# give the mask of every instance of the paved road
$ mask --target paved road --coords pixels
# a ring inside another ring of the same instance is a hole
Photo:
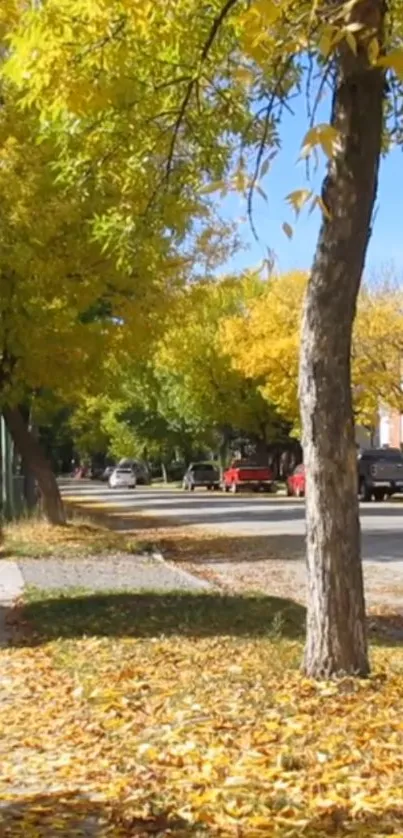
[[[64,497],[78,501],[89,509],[100,509],[106,512],[115,512],[130,518],[130,514],[137,513],[163,519],[167,526],[196,526],[208,530],[236,536],[266,536],[277,550],[302,555],[304,546],[305,514],[303,501],[273,496],[232,496],[210,493],[203,491],[187,494],[175,489],[156,489],[139,487],[134,491],[111,490],[104,485],[87,482],[72,481],[61,484]],[[361,506],[361,521],[363,536],[363,559],[384,563],[401,562],[403,571],[403,502],[393,502],[369,504]]]

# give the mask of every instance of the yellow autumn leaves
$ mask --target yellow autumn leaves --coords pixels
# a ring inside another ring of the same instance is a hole
[[[263,379],[261,391],[268,400],[276,405],[279,411],[298,428],[299,420],[298,395],[298,364],[300,319],[307,276],[303,273],[291,273],[273,278],[266,283],[262,294],[251,300],[242,314],[227,319],[221,326],[222,342],[231,355],[234,366],[247,376]],[[378,409],[381,402],[400,411],[403,406],[400,362],[403,352],[403,292],[397,287],[384,285],[376,288],[365,287],[360,295],[354,332],[352,355],[352,373],[356,415],[356,420],[370,428],[376,425]]]
[[[74,594],[60,602],[39,598],[21,614],[36,632],[36,646],[4,651],[0,700],[0,785],[2,826],[12,838],[85,835],[90,826],[99,838],[127,838],[174,834],[181,838],[236,838],[287,838],[343,835],[368,836],[399,835],[403,770],[403,729],[401,720],[402,664],[400,649],[374,649],[374,676],[362,682],[346,678],[336,683],[316,683],[302,677],[297,669],[300,652],[300,641],[288,639],[286,623],[283,638],[271,636],[249,618],[255,608],[263,619],[270,599],[245,598],[241,619],[238,611],[236,637],[228,633],[223,615],[231,608],[231,597],[209,605],[209,597],[148,597],[147,611],[140,595],[88,599]],[[161,634],[164,619],[171,630]],[[60,632],[70,637],[55,639]]]

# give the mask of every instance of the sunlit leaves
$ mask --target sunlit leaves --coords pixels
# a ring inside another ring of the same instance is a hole
[[[128,3],[121,1],[112,5],[75,0],[71,3],[50,0],[24,17],[13,38],[13,52],[7,66],[7,74],[18,84],[23,103],[40,107],[43,133],[55,136],[58,146],[58,174],[63,182],[85,190],[89,176],[102,196],[116,188],[111,204],[116,204],[107,215],[99,213],[94,233],[102,236],[104,246],[119,257],[119,266],[128,271],[135,261],[140,274],[148,269],[151,250],[162,265],[169,245],[178,247],[189,235],[196,216],[201,226],[208,213],[201,186],[222,179],[231,158],[230,131],[247,124],[248,110],[244,90],[239,81],[227,90],[211,81],[208,68],[200,65],[200,55],[219,4],[215,1],[207,15],[195,0],[181,0],[180,8],[171,0],[161,4]],[[220,63],[235,42],[231,24],[226,22],[214,46],[214,58]],[[181,113],[181,105],[188,92],[190,109],[201,118],[196,133]],[[228,130],[227,141],[221,142],[216,130],[217,122]]]
[[[269,427],[272,421],[273,413],[261,396],[257,382],[246,378],[233,367],[230,348],[220,338],[220,325],[224,318],[242,309],[249,297],[259,293],[259,280],[251,275],[242,280],[230,277],[206,283],[188,290],[173,310],[171,320],[165,333],[162,337],[156,355],[156,371],[164,396],[166,415],[179,421],[181,417],[191,427],[213,431],[229,425],[247,432],[259,434],[264,426]]]
[[[400,649],[378,648],[373,653],[375,675],[367,680],[317,684],[299,675],[300,642],[287,637],[303,625],[303,608],[284,602],[282,628],[277,637],[273,625],[279,604],[264,598],[217,598],[200,598],[116,595],[92,599],[77,590],[75,599],[43,599],[22,615],[43,643],[4,651],[0,708],[2,825],[15,838],[97,834],[101,838],[131,838],[135,835],[204,834],[259,838],[263,834],[316,837],[342,831],[352,836],[399,834],[403,744],[400,705],[402,669]]]
[[[368,427],[376,426],[376,417],[381,405],[394,409],[400,414],[403,409],[402,372],[403,342],[403,297],[400,288],[381,284],[373,290],[364,288],[360,298],[354,333],[352,367],[353,384],[358,420]]]
[[[378,62],[379,65],[385,67],[394,71],[401,81],[403,78],[403,50],[399,48],[388,53],[380,58]]]
[[[301,273],[271,278],[258,298],[250,300],[242,314],[227,319],[221,326],[222,340],[229,351],[235,367],[246,376],[260,377],[262,394],[299,430],[298,391],[298,367],[300,320],[307,277]],[[376,427],[380,403],[386,404],[400,412],[403,406],[403,396],[401,388],[401,359],[403,355],[403,300],[400,290],[381,286],[372,290],[364,288],[359,299],[353,339],[352,362],[352,375],[356,421],[368,427]]]
[[[316,146],[319,146],[327,158],[332,158],[337,152],[340,147],[340,136],[337,130],[329,124],[319,124],[308,130],[303,140],[300,154],[301,158],[308,157],[312,152]]]
[[[249,56],[259,63],[263,63],[268,61],[270,52],[270,46],[272,42],[270,35],[270,27],[278,18],[281,14],[282,9],[281,4],[276,3],[271,0],[254,0],[249,9],[244,14],[241,19],[241,23],[243,27],[243,32],[242,41],[244,48]]]
[[[286,197],[286,201],[293,209],[297,216],[306,204],[312,197],[312,191],[307,189],[299,189],[295,190]]]

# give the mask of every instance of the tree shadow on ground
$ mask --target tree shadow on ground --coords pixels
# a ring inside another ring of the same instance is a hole
[[[152,817],[135,817],[120,803],[111,802],[107,804],[92,800],[79,791],[74,792],[38,794],[28,796],[18,795],[11,801],[0,801],[0,838],[27,838],[31,836],[38,838],[72,838],[76,836],[82,838],[167,838],[211,838],[225,832],[200,822],[192,825],[174,812],[159,811]],[[346,812],[335,806],[332,811],[304,826],[303,833],[306,838],[325,838],[329,836],[360,838],[378,838],[385,835],[402,836],[403,812],[394,809],[373,815],[365,819],[352,820]],[[290,835],[293,826],[292,819],[288,825],[283,817],[281,825],[278,820],[279,813],[273,813],[272,823],[268,819],[266,829],[261,835],[273,835],[282,838]],[[250,833],[250,827],[230,821],[227,835],[236,833],[241,838],[246,838]]]
[[[198,834],[186,821],[179,817],[162,811],[154,817],[142,818],[126,816],[122,809],[112,803],[106,806],[99,802],[88,799],[84,793],[76,792],[37,794],[30,796],[16,796],[12,802],[4,800],[0,802],[0,838],[27,838],[31,836],[38,838],[57,838],[55,836],[89,838],[138,838],[150,836],[173,836],[173,838],[190,838]]]
[[[305,559],[305,536],[301,533],[283,532],[259,533],[259,525],[249,533],[242,532],[233,534],[220,530],[220,521],[218,517],[213,521],[189,520],[185,522],[175,518],[167,519],[129,513],[127,517],[120,512],[104,514],[91,513],[91,519],[124,535],[130,534],[141,545],[153,545],[161,549],[165,557],[176,562],[189,562],[200,565],[210,562],[220,563],[241,562],[248,564],[258,561],[269,561],[276,559],[291,561]],[[402,539],[402,530],[391,527],[388,531],[383,530],[363,531],[362,536],[362,548],[363,562],[374,561],[378,563],[391,564],[402,561],[403,556]],[[253,522],[252,517],[248,515],[249,524]]]
[[[67,590],[63,592],[38,592],[30,602],[18,606],[9,614],[8,621],[12,634],[12,645],[35,645],[61,638],[78,638],[86,636],[139,638],[180,636],[188,638],[218,637],[223,636],[297,640],[303,641],[305,633],[306,611],[303,606],[290,599],[258,595],[227,595],[216,593],[170,593],[166,594],[117,592],[107,593],[77,593]],[[372,645],[397,646],[403,645],[403,616],[391,613],[387,614],[372,614],[368,617],[369,637]]]
[[[185,527],[172,530],[163,526],[152,528],[150,523],[148,531],[144,526],[138,533],[140,540],[146,537],[157,544],[166,558],[178,562],[188,562],[198,566],[212,561],[216,564],[236,562],[250,564],[259,561],[269,563],[274,560],[284,560],[289,562],[306,559],[305,536],[294,533],[250,534],[230,534],[205,531],[190,527]],[[364,568],[367,561],[373,561],[387,565],[403,561],[403,546],[402,531],[390,531],[386,532],[362,532],[362,553]]]
[[[211,562],[218,564],[236,562],[251,564],[258,561],[284,560],[291,561],[304,558],[305,552],[304,540],[303,536],[283,535],[244,535],[234,536],[222,534],[217,534],[184,529],[173,534],[163,528],[148,532],[148,537],[151,541],[154,534],[155,543],[161,551],[166,559],[180,563],[191,563],[195,565],[202,565]]]
[[[143,638],[161,636],[181,636],[191,638],[199,638],[217,636],[260,637],[277,635],[292,639],[302,638],[305,630],[305,609],[295,601],[265,596],[228,596],[217,593],[196,594],[180,593],[125,593],[119,592],[98,594],[67,592],[38,593],[34,600],[16,608],[13,618],[14,628],[13,644],[18,645],[30,645],[58,638],[73,638],[85,636],[126,637]]]

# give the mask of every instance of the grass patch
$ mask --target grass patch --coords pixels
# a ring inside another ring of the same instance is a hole
[[[151,488],[156,490],[182,489],[182,481],[175,481],[167,483],[162,480],[157,479],[152,481]]]
[[[18,558],[43,558],[54,556],[64,558],[98,556],[120,553],[134,553],[139,551],[140,545],[137,541],[124,535],[82,519],[75,518],[62,527],[53,527],[41,518],[28,518],[7,524],[4,528],[1,554],[5,557]]]
[[[96,594],[78,589],[62,593],[31,589],[19,614],[35,633],[34,644],[11,648],[3,654],[0,699],[0,817],[5,835],[14,838],[85,835],[98,838],[168,837],[179,838],[313,838],[349,836],[375,838],[402,834],[403,730],[401,719],[401,696],[403,689],[403,651],[390,648],[372,650],[374,675],[366,680],[314,683],[299,673],[303,639],[304,609],[292,602],[263,596],[114,593]]]
[[[88,636],[152,638],[158,636],[179,636],[191,638],[212,637],[281,637],[294,639],[303,638],[306,610],[295,602],[262,595],[238,596],[228,596],[217,593],[197,593],[109,592],[95,593],[79,589],[70,589],[62,591],[42,591],[31,587],[25,595],[24,619],[34,627],[36,640],[41,642],[61,638]]]

